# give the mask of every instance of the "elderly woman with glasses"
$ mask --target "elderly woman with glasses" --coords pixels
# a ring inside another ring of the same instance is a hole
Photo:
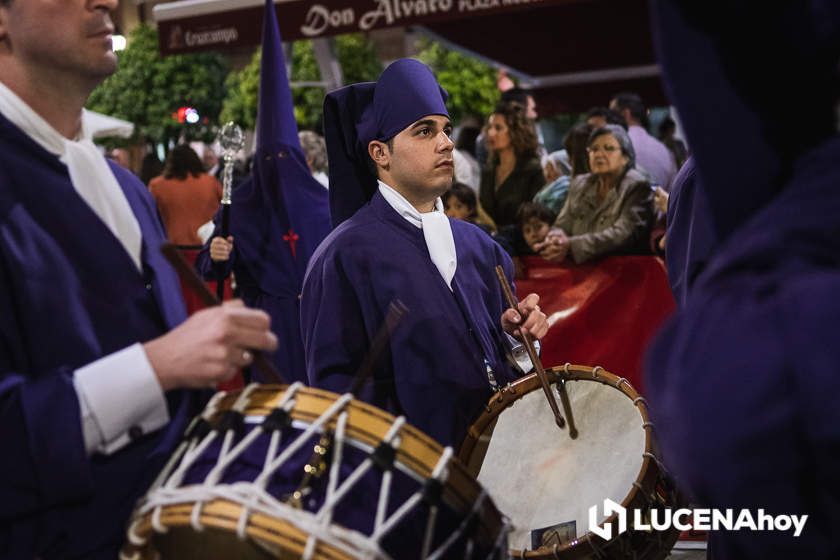
[[[635,154],[629,137],[621,126],[607,125],[592,131],[587,144],[588,160],[590,173],[576,176],[571,183],[566,201],[551,230],[544,241],[535,245],[533,249],[547,260],[561,263],[569,255],[577,264],[607,255],[640,253],[647,252],[649,232],[653,222],[652,192],[648,180],[634,168]]]

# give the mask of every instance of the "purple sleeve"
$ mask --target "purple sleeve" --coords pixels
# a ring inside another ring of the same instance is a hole
[[[306,360],[307,377],[310,385],[341,393],[347,392],[352,384],[353,377],[362,360],[369,341],[365,327],[365,317],[353,287],[355,282],[347,276],[337,259],[327,258],[320,259],[316,256],[310,264],[310,268],[305,278],[301,298],[301,319],[302,337]]]
[[[0,264],[0,286],[7,288],[0,291],[0,441],[5,449],[0,465],[0,521],[23,517],[59,504],[82,500],[92,493],[93,485],[89,460],[85,451],[78,398],[72,380],[72,369],[66,368],[36,373],[25,371],[26,358],[23,354],[24,343],[20,338],[23,331],[16,323],[16,312],[9,289],[10,283],[2,264]]]

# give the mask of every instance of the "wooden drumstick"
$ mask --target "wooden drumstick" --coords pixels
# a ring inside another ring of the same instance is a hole
[[[216,306],[221,305],[221,301],[211,292],[175,246],[170,243],[166,243],[161,246],[161,251],[167,260],[174,268],[184,282],[202,301],[206,306]],[[255,368],[267,377],[279,384],[288,384],[263,352],[255,349],[249,349],[253,357],[253,364]]]
[[[555,398],[551,390],[547,375],[538,356],[530,334],[520,329],[525,346],[555,418],[556,425],[561,429],[565,427],[566,422],[560,412]],[[576,439],[578,435],[573,418],[570,403],[564,386],[560,380],[558,388],[565,414],[569,421],[569,434],[572,439]],[[509,307],[519,312],[517,302],[513,294],[502,265],[497,265],[496,272]]]

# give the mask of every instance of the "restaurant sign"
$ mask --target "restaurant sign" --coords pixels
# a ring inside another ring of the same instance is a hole
[[[323,0],[316,2],[298,0],[277,3],[275,7],[282,36],[286,40],[307,39],[354,32],[364,32],[387,27],[414,25],[530,9],[557,4],[567,3],[571,0]],[[263,6],[250,5],[207,14],[167,18],[164,11],[158,17],[160,48],[163,55],[214,49],[218,50],[259,44],[262,25]]]

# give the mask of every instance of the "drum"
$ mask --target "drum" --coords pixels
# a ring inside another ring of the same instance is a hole
[[[593,518],[601,528],[607,522],[617,531],[616,514],[604,516],[604,499],[610,499],[630,510],[641,509],[642,519],[648,519],[651,509],[680,507],[683,503],[656,456],[646,404],[627,381],[601,369],[567,365],[546,371],[555,393],[558,381],[564,383],[578,432],[578,439],[571,439],[567,429],[558,429],[536,373],[525,377],[506,387],[491,399],[484,412],[470,429],[459,456],[494,499],[500,510],[511,519],[513,527],[509,540],[513,558],[615,558],[656,559],[667,555],[680,533],[676,530],[662,532],[634,530],[631,514],[628,518],[628,530],[606,541],[589,530],[590,510],[594,505]]]
[[[127,542],[120,554],[122,559],[183,558],[229,559],[300,558],[326,559],[393,558],[504,558],[507,551],[507,523],[488,496],[453,455],[451,448],[444,448],[418,430],[378,408],[356,400],[296,383],[290,386],[250,385],[241,391],[216,394],[200,417],[192,422],[181,444],[146,495],[140,500],[130,521]]]

